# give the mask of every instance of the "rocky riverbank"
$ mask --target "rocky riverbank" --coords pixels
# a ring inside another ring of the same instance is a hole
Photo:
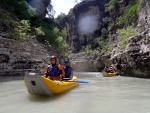
[[[51,35],[56,33],[48,33],[55,29],[54,28],[52,24],[53,20],[45,17],[47,10],[51,11],[52,10],[51,5],[51,1],[49,0],[43,1],[45,2],[39,1],[35,1],[33,2],[27,1],[31,3],[30,4],[26,2],[26,0],[17,1],[13,1],[9,0],[8,1],[2,0],[0,0],[0,76],[16,76],[21,75],[23,76],[25,72],[31,72],[29,71],[41,73],[42,75],[45,68],[49,63],[49,56],[57,52],[56,47],[50,45],[48,39],[51,39]],[[37,2],[41,4],[42,7],[33,5]],[[54,37],[53,40],[54,42]]]
[[[1,36],[0,37],[0,76],[5,76],[10,75],[8,76],[15,75],[23,75],[25,71],[34,71],[43,72],[44,67],[45,69],[45,64],[47,64],[48,60],[49,54],[44,47],[40,44],[33,38],[32,40],[31,36],[28,40],[22,42],[14,40],[14,39],[5,38]]]
[[[127,39],[127,43],[128,43],[126,48],[125,49],[121,49],[119,46],[113,50],[111,55],[111,59],[113,63],[117,63],[118,59],[121,59],[121,62],[123,66],[124,70],[124,74],[130,76],[130,75],[133,76],[148,78],[150,77],[150,29],[147,29],[147,30],[136,36],[131,37]]]
[[[128,76],[142,77],[146,78],[150,78],[150,2],[148,1],[143,1],[141,4],[139,11],[138,18],[138,23],[136,28],[137,30],[137,34],[134,36],[127,38],[126,42],[127,44],[127,46],[123,49],[119,46],[113,50],[111,54],[111,58],[112,62],[116,63],[117,59],[120,58],[122,62],[124,69],[124,74]]]

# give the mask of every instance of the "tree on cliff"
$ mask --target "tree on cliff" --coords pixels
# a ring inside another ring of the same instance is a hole
[[[9,29],[8,31],[9,31],[16,41],[17,40],[22,41],[26,40],[29,35],[36,38],[38,41],[44,44],[48,44],[56,48],[56,52],[63,52],[66,50],[67,46],[63,38],[61,37],[65,34],[64,31],[56,30],[55,23],[53,18],[47,18],[46,16],[52,10],[51,0],[8,0],[0,0],[0,6],[2,6],[3,10],[0,10],[0,14],[2,14],[1,18],[0,16],[0,21],[4,22],[1,24],[7,24],[6,26],[8,26],[8,23],[11,28],[12,29],[10,29],[6,27],[3,30]],[[3,12],[3,11],[7,12],[5,15]],[[53,16],[54,15],[50,16],[53,17]],[[34,12],[35,9],[35,14]]]
[[[0,4],[5,5],[3,6],[7,8],[5,9],[7,9],[11,12],[15,13],[15,16],[16,14],[18,18],[21,19],[29,19],[30,18],[30,14],[28,13],[26,8],[28,7],[26,7],[27,5],[25,0],[0,0]]]

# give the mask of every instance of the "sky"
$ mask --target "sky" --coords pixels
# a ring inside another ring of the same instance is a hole
[[[55,14],[54,17],[56,17],[62,12],[66,14],[68,14],[69,10],[74,7],[75,3],[76,5],[75,0],[52,0],[52,4],[54,7]],[[78,0],[78,1],[79,1],[80,0]]]

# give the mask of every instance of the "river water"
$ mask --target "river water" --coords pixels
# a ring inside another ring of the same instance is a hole
[[[150,79],[145,79],[126,77],[116,76],[118,77],[102,77],[102,75],[98,73],[77,73],[78,77],[83,80],[88,81],[89,81],[89,84],[79,84],[79,86],[63,94],[52,97],[47,97],[33,96],[29,94],[28,93],[24,84],[23,80],[19,77],[14,77],[0,78],[0,113],[150,113]]]

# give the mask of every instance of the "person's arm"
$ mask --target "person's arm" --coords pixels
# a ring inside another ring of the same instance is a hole
[[[63,68],[64,67],[59,64],[58,67],[61,72],[62,77],[65,77],[65,72]]]
[[[74,71],[73,73],[73,68],[71,66],[71,74],[70,78],[72,79],[73,77]]]
[[[47,77],[47,73],[48,73],[49,66],[48,66],[45,71],[44,73],[44,77]]]
[[[65,72],[63,68],[62,69],[62,76],[65,77]]]

